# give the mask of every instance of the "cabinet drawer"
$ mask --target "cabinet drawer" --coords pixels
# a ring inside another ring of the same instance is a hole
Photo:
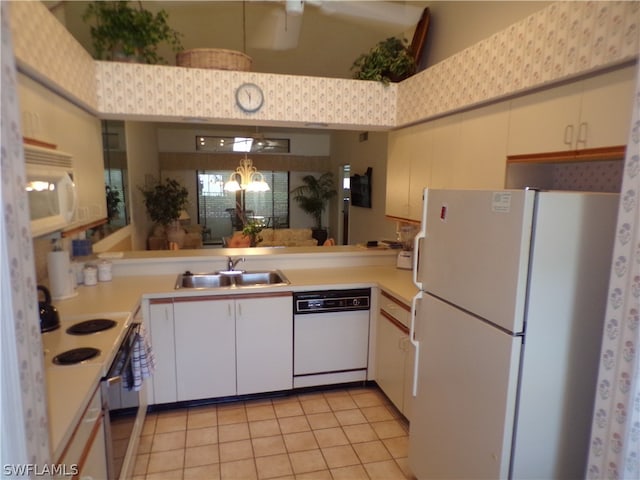
[[[387,293],[385,291],[381,291],[380,304],[380,310],[382,314],[398,322],[408,329],[410,325],[411,318],[410,307]]]

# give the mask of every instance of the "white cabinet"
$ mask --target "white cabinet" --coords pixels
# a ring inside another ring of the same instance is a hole
[[[93,438],[87,446],[88,447],[84,461],[79,467],[77,478],[81,480],[97,480],[107,478],[107,472],[106,449],[104,423],[100,421],[94,433]]]
[[[425,187],[438,188],[503,188],[504,184],[509,115],[508,101],[495,104],[435,120],[427,123],[389,133],[386,203],[385,215],[420,222],[422,210],[422,195]]]
[[[151,300],[149,307],[150,316],[149,321],[149,330],[155,361],[155,370],[150,382],[152,387],[153,399],[150,403],[158,404],[176,402],[177,398],[176,379],[176,361],[174,337],[174,316],[172,299]]]
[[[80,420],[75,428],[73,436],[65,448],[63,456],[56,463],[65,469],[54,476],[56,480],[68,479],[72,474],[73,478],[88,479],[107,479],[107,463],[105,439],[104,418],[102,407],[100,388],[95,391]]]
[[[509,102],[501,102],[472,110],[463,113],[459,129],[459,149],[453,165],[452,181],[451,188],[462,189],[502,189],[504,185],[507,150],[507,141],[509,125]]]
[[[152,403],[157,404],[291,389],[293,378],[293,321],[291,292],[227,296],[185,297],[152,300],[149,307],[151,340],[156,361],[156,370],[152,378],[153,398]]]
[[[236,349],[237,391],[238,395],[291,389],[293,380],[293,322],[291,293],[281,296],[270,296],[262,298],[239,299],[235,301],[236,321]]]
[[[630,66],[586,79],[517,98],[512,101],[509,124],[508,154],[512,155],[603,147],[626,144],[631,115],[635,70],[634,66]]]
[[[380,311],[378,317],[376,351],[376,381],[383,391],[401,413],[410,420],[411,411],[413,368],[415,354],[414,349],[409,339],[410,308],[406,305],[385,292],[381,290],[380,303]]]
[[[219,300],[210,299],[200,300],[196,297],[189,299],[175,299],[173,306],[175,325],[175,355],[177,400],[182,401],[236,395],[236,364],[234,301],[229,299]]]
[[[400,218],[408,218],[409,210],[409,194],[408,183],[410,176],[410,166],[413,157],[417,156],[416,149],[422,140],[420,133],[414,126],[397,131],[389,132],[387,152],[387,169],[385,214],[389,216]]]

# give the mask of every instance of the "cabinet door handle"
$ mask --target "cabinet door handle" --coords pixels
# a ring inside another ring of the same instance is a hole
[[[573,143],[573,135],[574,127],[571,123],[565,127],[564,138],[564,144],[570,147],[572,147]]]
[[[585,148],[587,144],[588,128],[588,123],[586,122],[582,122],[579,127],[578,136],[576,143],[576,147],[581,144]]]

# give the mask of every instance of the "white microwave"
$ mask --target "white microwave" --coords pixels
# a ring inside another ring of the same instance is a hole
[[[28,194],[32,236],[36,237],[62,229],[71,223],[74,217],[77,201],[76,187],[73,181],[73,170],[59,159],[63,156],[70,161],[70,156],[60,152],[54,151],[58,161],[58,165],[51,165],[51,161],[42,161],[43,154],[48,154],[47,149],[29,147],[25,149],[26,167],[26,183],[25,188]],[[37,163],[32,162],[34,151],[39,154]]]

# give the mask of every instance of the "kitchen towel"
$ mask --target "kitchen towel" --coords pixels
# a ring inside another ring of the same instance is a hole
[[[155,361],[152,349],[144,326],[140,324],[136,333],[136,337],[134,341],[132,363],[132,384],[128,387],[135,391],[139,391],[142,386],[143,380],[151,376],[155,368]]]

